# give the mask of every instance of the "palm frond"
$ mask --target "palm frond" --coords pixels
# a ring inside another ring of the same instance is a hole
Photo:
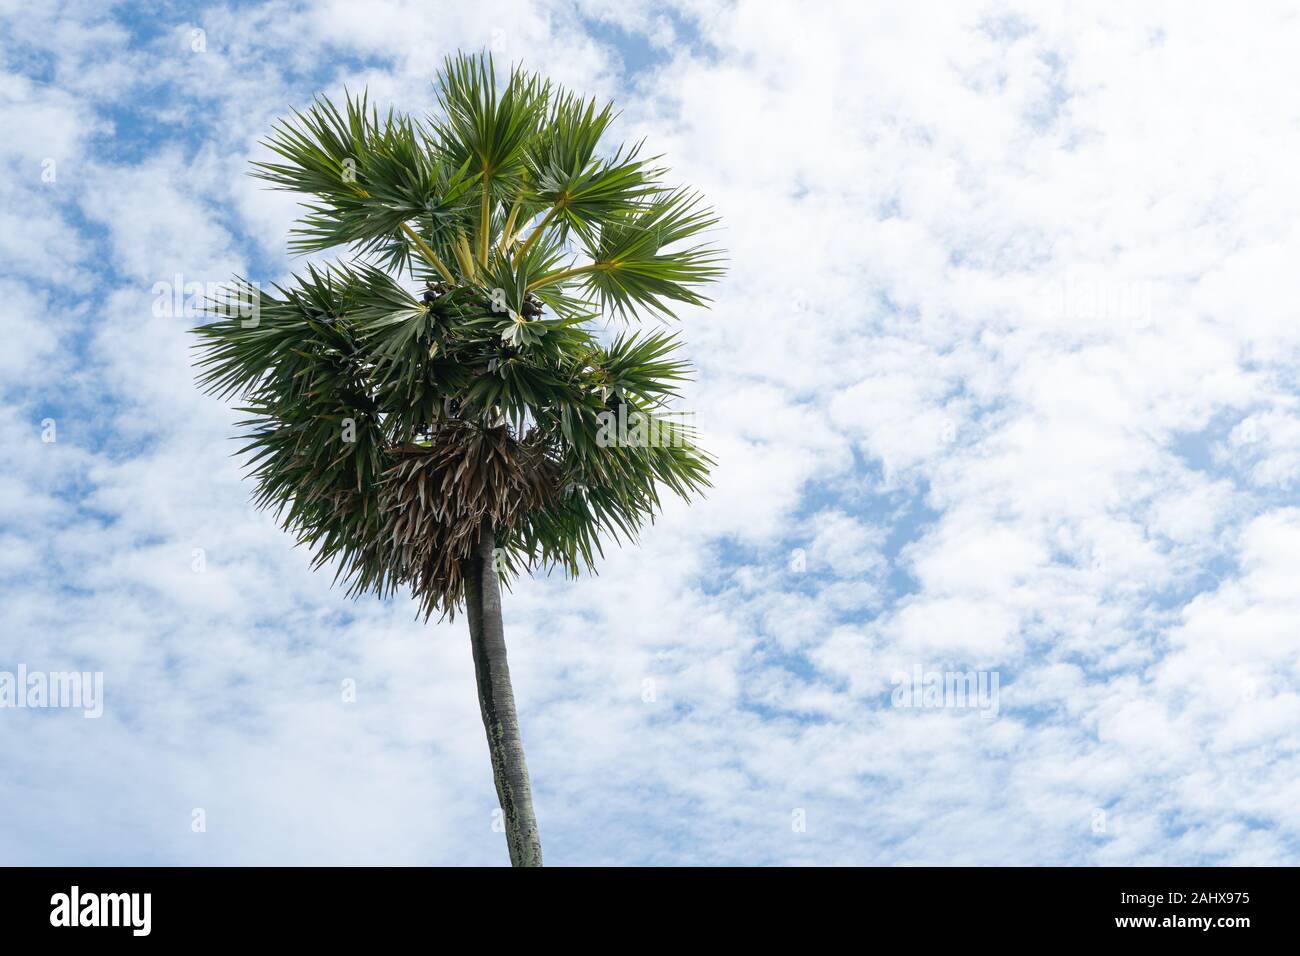
[[[663,186],[664,172],[636,146],[601,149],[616,113],[516,68],[499,84],[490,56],[449,57],[438,79],[438,115],[425,122],[373,109],[364,93],[336,106],[324,96],[278,125],[265,143],[276,158],[255,164],[255,176],[304,196],[304,214],[293,230],[290,247],[302,253],[341,247],[350,259],[307,267],[282,287],[236,279],[195,331],[199,387],[240,404],[242,447],[258,506],[265,507],[354,595],[411,590],[425,614],[454,612],[465,591],[460,569],[485,519],[496,531],[503,580],[535,568],[592,571],[605,540],[632,541],[660,509],[663,492],[688,498],[706,489],[712,459],[697,446],[694,429],[672,407],[691,372],[676,335],[628,329],[605,341],[594,332],[601,319],[670,316],[672,306],[704,304],[701,288],[722,274],[722,253],[699,240],[718,220],[695,193]]]

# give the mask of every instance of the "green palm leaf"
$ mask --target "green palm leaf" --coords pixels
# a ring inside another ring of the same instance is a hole
[[[502,577],[551,566],[572,574],[595,566],[604,540],[632,540],[659,510],[663,492],[688,498],[707,488],[711,458],[696,446],[694,430],[672,408],[691,372],[675,335],[628,329],[603,342],[599,322],[669,316],[672,309],[705,303],[701,288],[722,275],[722,253],[700,240],[718,221],[696,194],[664,185],[665,172],[635,146],[605,145],[617,114],[516,68],[500,83],[490,57],[459,55],[448,59],[437,79],[437,114],[425,121],[373,109],[364,93],[336,107],[326,96],[277,125],[253,174],[303,197],[304,211],[289,241],[296,253],[338,249],[343,258],[324,266],[309,265],[290,282],[263,290],[240,278],[210,310],[210,321],[196,329],[200,386],[241,403],[243,444],[258,505],[268,508],[354,594],[412,590],[426,613],[453,613],[465,594],[459,567],[485,515],[498,531]],[[631,418],[653,442],[608,440],[618,415]]]

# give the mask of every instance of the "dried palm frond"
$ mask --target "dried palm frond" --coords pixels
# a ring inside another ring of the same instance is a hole
[[[384,474],[378,493],[380,514],[379,543],[398,579],[410,585],[426,617],[438,610],[452,617],[465,588],[460,564],[471,555],[485,518],[499,539],[507,538],[530,513],[554,503],[560,493],[560,467],[540,443],[515,440],[504,425],[488,428],[454,419],[441,422],[431,433],[429,444],[409,444],[388,452],[395,463]]]

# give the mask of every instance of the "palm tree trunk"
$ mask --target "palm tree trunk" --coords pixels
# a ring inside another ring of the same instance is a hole
[[[495,784],[503,814],[509,855],[513,867],[542,866],[542,853],[507,662],[502,620],[500,586],[494,558],[495,536],[490,523],[485,520],[473,555],[463,562],[467,611],[480,707],[487,736]]]

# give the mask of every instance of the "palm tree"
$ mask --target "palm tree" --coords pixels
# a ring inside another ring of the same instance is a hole
[[[480,703],[511,863],[540,867],[542,855],[508,669],[501,613],[501,583],[533,569],[592,570],[604,536],[631,541],[660,508],[662,488],[685,498],[707,486],[711,460],[671,409],[691,368],[678,357],[678,338],[663,331],[611,331],[608,320],[672,319],[674,305],[705,305],[699,288],[722,275],[722,254],[699,238],[718,221],[694,191],[665,185],[666,172],[636,146],[600,149],[615,112],[516,68],[500,84],[490,57],[461,55],[448,58],[436,81],[438,114],[425,120],[373,109],[365,95],[347,95],[342,111],[325,96],[276,126],[267,142],[275,161],[255,163],[254,176],[307,197],[289,247],[300,254],[341,248],[343,259],[307,268],[269,293],[238,277],[211,306],[211,322],[196,328],[200,387],[222,398],[238,397],[257,506],[273,509],[285,529],[314,552],[314,567],[332,565],[351,596],[411,591],[425,619],[466,608]]]

